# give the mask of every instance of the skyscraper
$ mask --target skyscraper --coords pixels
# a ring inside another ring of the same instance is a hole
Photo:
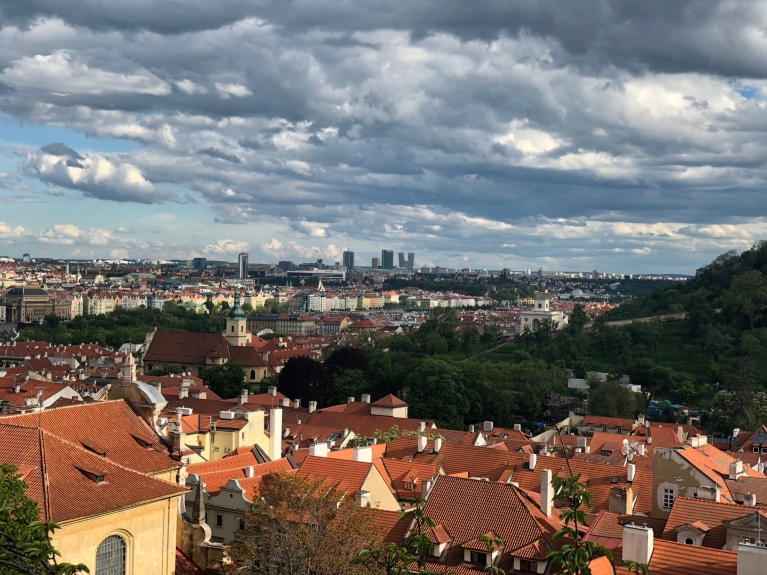
[[[248,253],[239,253],[238,260],[238,278],[243,279],[248,277],[248,263],[249,257]]]
[[[343,252],[343,264],[347,269],[347,271],[353,271],[354,267],[354,252],[348,250]]]
[[[414,263],[415,253],[411,252],[409,254],[408,252],[407,265],[407,269],[411,271],[414,271]]]
[[[204,270],[207,266],[207,259],[202,257],[197,257],[199,258],[193,258],[193,268],[197,270]]]
[[[380,266],[380,259],[378,258],[372,258],[371,267],[374,270],[378,269]]]
[[[394,254],[393,250],[382,250],[381,263],[381,267],[384,269],[394,269]]]

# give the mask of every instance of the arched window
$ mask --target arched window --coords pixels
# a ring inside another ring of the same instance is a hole
[[[124,539],[117,535],[111,535],[100,543],[97,550],[96,561],[95,575],[125,575],[126,571],[126,544]]]
[[[251,370],[250,375],[250,379],[254,380],[255,378],[256,380],[256,372],[255,370]]]

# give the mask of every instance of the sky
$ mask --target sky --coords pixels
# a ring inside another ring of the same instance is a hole
[[[0,0],[0,255],[71,258],[192,258],[235,260],[240,251],[249,251],[251,262],[340,260],[343,249],[352,249],[363,266],[384,249],[416,253],[416,266],[602,271],[632,273],[691,273],[725,251],[746,249],[767,235],[767,33],[767,0],[663,0],[485,0],[480,3],[452,0],[183,0],[94,0],[85,5],[53,0]]]

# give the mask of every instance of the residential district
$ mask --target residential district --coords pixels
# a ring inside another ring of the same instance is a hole
[[[579,275],[420,270],[438,280],[446,275],[481,285],[484,278],[502,280],[499,291],[514,287],[521,296],[511,301],[457,293],[453,288],[430,292],[417,287],[384,289],[385,281],[414,275],[413,257],[401,257],[397,268],[385,251],[379,264],[359,271],[345,255],[344,266],[288,265],[251,269],[244,253],[237,268],[212,269],[207,263],[153,265],[12,261],[0,265],[4,341],[0,342],[0,463],[12,465],[38,509],[40,519],[58,524],[50,539],[62,562],[85,565],[94,574],[163,575],[239,572],[291,572],[283,566],[270,570],[241,552],[257,506],[276,481],[323,485],[343,505],[356,509],[373,535],[368,544],[381,556],[395,549],[412,550],[413,537],[424,535],[429,544],[403,566],[412,572],[484,573],[489,566],[506,573],[558,573],[562,568],[562,549],[573,541],[558,534],[565,525],[574,528],[580,542],[596,542],[601,550],[588,559],[591,574],[634,573],[631,562],[647,565],[651,574],[767,574],[767,547],[763,543],[761,519],[767,520],[767,427],[733,430],[726,438],[707,433],[694,413],[675,421],[602,417],[574,410],[535,429],[480,420],[461,429],[442,429],[435,420],[410,417],[407,392],[376,397],[364,394],[328,405],[284,395],[273,382],[291,358],[308,356],[323,361],[325,351],[365,337],[417,331],[430,308],[457,307],[461,327],[494,328],[499,340],[548,325],[567,326],[576,297],[593,319],[612,307],[622,284],[594,283]],[[225,303],[229,314],[219,333],[150,330],[143,340],[109,348],[101,344],[24,341],[19,332],[44,321],[167,306],[169,301],[202,315]],[[206,368],[228,364],[243,366],[246,382],[235,397],[218,396],[200,377]],[[581,523],[567,522],[572,500],[561,496],[561,479],[574,476],[592,498]],[[381,564],[363,563],[336,572],[367,568],[387,572]],[[270,300],[285,312],[259,313]],[[278,562],[286,560],[276,546],[270,551]],[[155,375],[175,364],[181,372]],[[286,520],[300,523],[307,516],[296,514]],[[338,554],[360,550],[338,546]]]

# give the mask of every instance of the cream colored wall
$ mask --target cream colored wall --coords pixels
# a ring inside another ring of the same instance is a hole
[[[370,497],[371,507],[391,511],[401,511],[401,507],[387,485],[381,474],[375,466],[371,466],[370,472],[362,485],[362,490],[370,492]]]
[[[264,412],[258,411],[245,414],[248,418],[248,424],[239,430],[219,430],[214,433],[210,433],[210,444],[212,448],[209,453],[211,461],[220,459],[227,455],[232,451],[240,447],[258,445],[267,453],[269,453],[268,439],[264,431]]]
[[[95,570],[96,552],[99,544],[110,535],[119,535],[125,539],[127,547],[126,560],[126,575],[171,575],[175,573],[175,554],[178,500],[179,496],[95,517],[60,524],[61,528],[54,533],[52,544],[61,554],[60,560],[74,564],[83,563],[89,567],[91,574],[98,575]]]

